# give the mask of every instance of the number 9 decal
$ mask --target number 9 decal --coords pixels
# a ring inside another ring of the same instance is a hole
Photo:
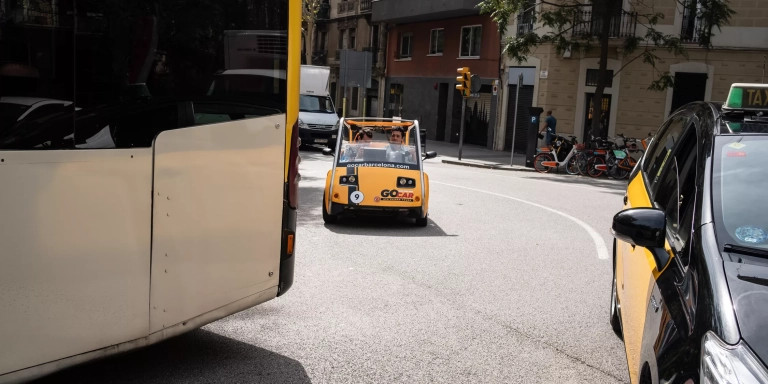
[[[350,194],[350,198],[351,202],[355,204],[359,204],[363,201],[364,197],[364,194],[360,191],[354,191],[354,192]]]

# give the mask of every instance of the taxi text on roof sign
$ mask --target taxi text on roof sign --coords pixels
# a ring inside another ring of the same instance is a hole
[[[768,84],[748,83],[736,83],[732,85],[726,102],[724,108],[729,109],[735,109],[754,110],[758,109],[763,110],[768,110]]]

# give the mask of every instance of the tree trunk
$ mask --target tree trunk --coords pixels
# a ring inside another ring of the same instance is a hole
[[[610,112],[604,111],[602,101],[605,88],[610,79],[607,69],[607,64],[609,49],[609,40],[611,24],[612,19],[617,13],[621,6],[621,0],[598,0],[593,1],[592,12],[593,22],[598,22],[601,26],[598,37],[600,45],[600,50],[598,74],[598,78],[592,102],[593,104],[593,111],[590,132],[590,136],[607,138],[609,127],[609,121],[604,125],[602,115]]]
[[[313,32],[315,24],[314,21],[311,20],[306,22],[307,28],[305,36],[305,64],[310,65],[312,64],[313,50],[313,46],[312,42],[313,38]]]

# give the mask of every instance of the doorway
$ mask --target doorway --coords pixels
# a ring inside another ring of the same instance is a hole
[[[674,84],[670,114],[677,110],[680,107],[688,103],[696,101],[701,101],[705,99],[706,86],[708,77],[706,73],[676,72],[674,76]]]
[[[585,103],[584,123],[582,137],[582,141],[586,143],[590,140],[590,132],[593,118],[595,118],[597,113],[594,107],[594,93],[585,93],[585,99],[589,102]],[[600,117],[602,130],[607,134],[610,121],[611,101],[611,94],[604,94],[602,100],[602,109],[603,113]]]

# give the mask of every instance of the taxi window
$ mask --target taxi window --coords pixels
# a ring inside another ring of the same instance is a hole
[[[655,190],[665,168],[667,166],[673,151],[676,145],[679,141],[686,127],[688,127],[689,116],[684,114],[678,114],[670,119],[660,131],[659,135],[653,140],[652,144],[643,160],[642,168],[646,175],[648,186],[651,191]]]
[[[670,236],[670,244],[677,252],[682,261],[687,265],[687,254],[683,250],[688,242],[692,228],[695,197],[696,193],[695,183],[696,177],[697,145],[696,130],[691,127],[684,134],[674,152],[667,157],[667,163],[658,182],[654,200],[658,207],[665,211],[667,219],[667,229]]]
[[[768,216],[764,213],[768,211],[768,201],[765,197],[765,191],[768,187],[768,170],[765,166],[768,162],[768,137],[764,135],[757,136],[745,135],[724,135],[716,137],[712,188],[718,243],[723,244],[730,244],[764,249],[768,250]]]

